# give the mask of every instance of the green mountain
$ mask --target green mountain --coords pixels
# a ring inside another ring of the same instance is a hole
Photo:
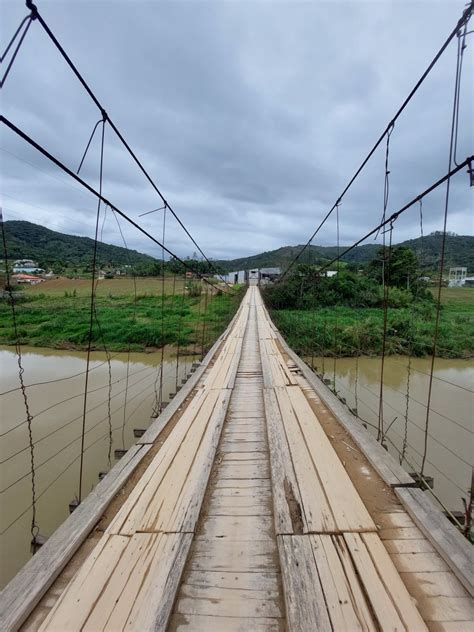
[[[90,266],[93,253],[94,240],[90,238],[69,235],[50,230],[42,226],[26,221],[6,221],[4,224],[7,241],[8,256],[10,261],[18,259],[32,259],[37,262],[39,266],[45,269],[53,268],[86,269]],[[149,266],[157,261],[152,257],[133,250],[128,251],[124,248],[99,242],[97,250],[97,259],[99,267],[121,267],[130,263],[135,266]]]
[[[84,270],[90,268],[94,241],[90,238],[69,235],[50,230],[42,226],[26,221],[8,221],[4,223],[7,239],[9,259],[33,259],[43,268]],[[285,247],[251,256],[230,260],[218,260],[213,263],[225,272],[246,269],[268,267],[286,267],[303,246],[285,246]],[[99,243],[97,252],[98,266],[103,267],[120,267],[132,263],[138,274],[143,272],[148,273],[157,260],[151,256],[109,244]],[[463,236],[448,234],[446,240],[445,267],[461,266],[467,267],[469,272],[474,272],[474,236]],[[433,233],[424,237],[405,241],[395,245],[408,246],[416,252],[423,268],[432,270],[439,266],[442,233]],[[337,256],[338,250],[336,246],[316,246],[308,247],[300,259],[302,263],[324,264]],[[344,261],[362,265],[367,263],[374,258],[380,246],[374,243],[370,243],[355,248],[343,257]],[[344,250],[347,246],[341,246],[340,251]]]
[[[230,260],[219,260],[214,262],[228,272],[245,269],[268,267],[280,267],[285,269],[303,246],[299,245],[282,247],[276,250],[264,252],[256,255]],[[448,234],[446,238],[445,259],[445,269],[451,267],[467,267],[469,272],[474,272],[474,236],[467,235],[463,236]],[[436,232],[426,236],[402,242],[394,245],[410,247],[417,255],[422,268],[429,270],[439,267],[442,237],[442,232]],[[325,264],[337,256],[338,250],[336,246],[312,246],[306,249],[299,261],[303,263]],[[381,246],[373,243],[358,246],[342,257],[343,261],[363,265],[372,260]],[[341,246],[340,251],[344,250],[349,246]]]

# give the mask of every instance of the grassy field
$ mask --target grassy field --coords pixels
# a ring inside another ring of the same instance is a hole
[[[379,308],[362,308],[333,307],[314,310],[273,310],[272,315],[276,324],[291,346],[299,353],[305,355],[330,355],[351,356],[359,354],[366,355],[379,355],[382,347],[383,329],[383,310]],[[437,353],[440,357],[463,358],[474,357],[474,288],[442,288],[442,307],[439,330]],[[388,320],[386,350],[387,354],[411,354],[419,357],[432,354],[433,336],[435,317],[435,305],[424,305],[413,309],[403,308],[388,310]]]
[[[137,297],[135,302],[133,279],[114,279],[99,281],[96,297],[93,325],[92,348],[99,349],[107,348],[112,351],[123,351],[129,348],[135,351],[157,348],[166,345],[178,345],[199,351],[210,346],[227,325],[239,304],[241,295],[215,292],[193,296],[186,290],[183,297],[183,281],[166,277],[164,301],[161,297],[161,279],[137,279]],[[88,346],[90,319],[90,281],[56,279],[28,288],[20,295],[15,307],[18,333],[22,344],[45,347],[83,349]],[[15,344],[10,304],[4,300],[0,305],[0,344]]]
[[[141,295],[146,294],[154,296],[161,295],[162,283],[161,277],[144,277],[140,278],[124,278],[102,279],[97,282],[96,296],[133,296],[136,282],[137,294]],[[90,296],[91,288],[91,279],[77,279],[59,278],[45,281],[35,286],[22,286],[22,291],[28,295],[35,296],[43,294],[49,296],[65,296],[75,292],[77,296]],[[175,285],[175,294],[181,294],[183,289],[183,277],[178,277],[174,278],[165,276],[165,294],[171,294]]]

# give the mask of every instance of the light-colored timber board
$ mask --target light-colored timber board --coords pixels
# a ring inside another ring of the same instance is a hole
[[[462,583],[471,596],[474,596],[474,548],[432,503],[420,489],[413,489],[397,488],[395,491],[415,523],[428,539],[436,550]]]
[[[150,479],[138,484],[108,529],[110,533],[129,535],[139,531],[150,532],[172,532],[193,531],[196,523],[207,483],[230,395],[229,391],[211,390],[195,417],[189,420],[181,418],[173,432],[179,430],[179,425],[182,421],[187,430],[183,438],[182,432],[171,433],[167,440],[171,442],[172,447],[164,458],[157,455],[158,466],[153,462],[149,467],[154,471]]]
[[[320,580],[312,552],[310,539],[306,536],[277,536],[281,565],[288,627],[293,632],[306,632],[310,630],[321,632],[333,632],[326,606]]]
[[[275,531],[277,535],[295,533],[308,532],[308,527],[304,513],[304,508],[301,498],[282,421],[275,394],[273,388],[265,388],[264,393],[268,438],[270,449],[271,473],[272,473]]]
[[[198,615],[186,615],[176,614],[171,617],[168,632],[238,632],[286,632],[287,628],[285,622],[278,618],[228,617],[221,617]]]
[[[376,534],[364,534],[348,533],[343,536],[316,535],[288,536],[278,536],[282,567],[288,621],[291,630],[305,631],[310,630],[405,630],[409,632],[422,631],[428,629],[385,549]]]
[[[181,576],[181,570],[192,540],[192,534],[151,534],[139,533],[130,538],[119,535],[104,536],[93,551],[41,626],[40,631],[48,632],[112,630],[156,630],[164,632]]]

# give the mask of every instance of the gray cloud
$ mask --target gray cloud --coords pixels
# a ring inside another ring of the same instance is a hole
[[[338,196],[363,157],[393,115],[461,14],[464,2],[264,2],[49,2],[38,0],[40,11],[185,224],[210,257],[241,256],[305,241]],[[2,105],[6,115],[72,168],[76,168],[99,113],[38,25],[33,23],[4,90]],[[404,204],[446,171],[456,49],[452,44],[397,124],[391,139],[389,211]],[[27,219],[66,233],[93,235],[96,201],[7,131],[2,131],[2,184],[6,219]],[[108,128],[106,132],[104,194],[135,220],[139,213],[160,206],[158,197]],[[381,146],[341,205],[341,240],[347,244],[359,238],[381,218],[385,146]],[[464,62],[459,148],[460,160],[473,151],[473,46],[472,35]],[[464,173],[454,179],[448,228],[460,233],[472,233],[472,194]],[[425,200],[425,233],[442,227],[443,191],[439,191]],[[26,11],[19,2],[2,3],[2,42],[6,41]],[[397,242],[420,234],[416,207],[397,222],[394,238]],[[196,249],[172,219],[167,232],[169,246],[185,257]],[[81,175],[93,186],[97,186],[99,138],[96,134]],[[128,246],[159,256],[158,248],[123,224]],[[110,213],[104,228],[104,241],[121,244],[121,236]],[[318,236],[316,243],[335,244],[335,218],[331,219]],[[139,219],[146,229],[158,236],[161,230],[161,213]]]

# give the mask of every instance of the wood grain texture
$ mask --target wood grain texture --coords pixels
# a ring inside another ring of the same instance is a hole
[[[130,538],[119,535],[109,535],[102,538],[40,628],[41,631],[108,630],[128,629],[139,630],[164,630],[167,622],[181,574],[183,562],[192,540],[192,534],[149,534],[139,533]]]
[[[282,570],[287,619],[288,626],[291,632],[306,632],[310,630],[316,630],[320,632],[331,632],[333,628],[326,608],[323,591],[312,551],[311,540],[306,536],[287,536],[283,535],[277,537]]]
[[[397,488],[395,492],[403,503],[414,522],[422,531],[442,558],[462,583],[470,595],[474,597],[474,554],[473,547],[434,505],[422,490]]]

